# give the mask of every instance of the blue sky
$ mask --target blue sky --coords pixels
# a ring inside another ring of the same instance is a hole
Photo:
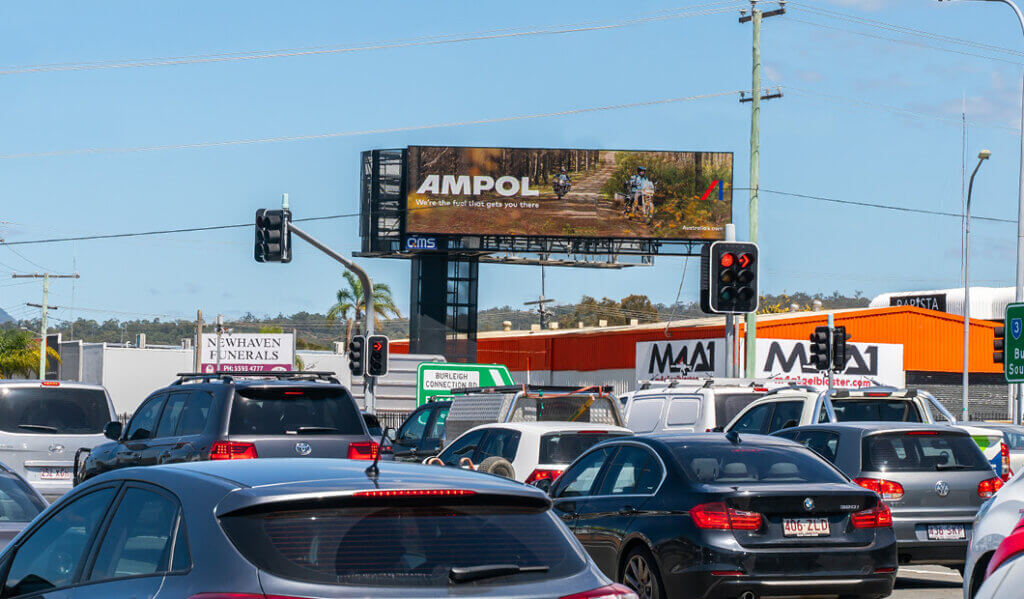
[[[750,29],[731,11],[598,31],[280,58],[137,68],[0,74],[0,222],[0,236],[11,242],[61,236],[249,222],[256,208],[277,206],[281,192],[289,192],[296,217],[357,211],[359,151],[417,144],[711,150],[736,152],[734,186],[748,188],[749,108],[734,95],[658,106],[504,123],[304,141],[192,149],[23,157],[10,155],[92,148],[117,148],[381,129],[556,111],[747,89],[750,85]],[[958,213],[961,206],[961,105],[967,100],[970,157],[984,147],[994,151],[975,184],[974,215],[1016,218],[1022,54],[981,49],[852,23],[847,14],[1024,52],[1020,29],[1008,8],[998,3],[919,0],[832,0],[808,5],[842,12],[829,16],[792,2],[788,15],[766,19],[762,38],[766,83],[787,86],[785,98],[763,104],[761,182],[763,189]],[[0,8],[0,67],[329,46],[333,47],[465,32],[636,18],[696,5],[690,2],[248,2],[54,2],[4,3]],[[249,229],[145,238],[37,245],[0,247],[0,307],[19,317],[34,315],[23,302],[39,300],[39,283],[8,280],[11,271],[79,271],[74,293],[79,315],[98,319],[205,314],[271,314],[326,310],[340,281],[340,270],[313,249],[299,245],[289,265],[257,265],[252,259]],[[960,219],[853,207],[764,193],[761,198],[762,283],[764,291],[864,292],[945,287],[960,284]],[[568,269],[549,270],[547,295],[568,303],[584,295],[619,297],[638,291],[666,304],[676,298],[683,260],[659,257],[654,266],[617,272]],[[983,285],[1013,285],[1014,224],[977,221],[973,227],[972,279]],[[521,305],[539,293],[540,270],[530,267],[482,266],[480,306]],[[308,230],[348,254],[359,246],[355,218],[308,224]],[[364,263],[375,280],[390,283],[407,313],[409,266],[405,261],[371,260]],[[734,218],[741,239],[748,233],[747,191],[735,192]],[[697,260],[691,258],[681,298],[693,301],[698,289]],[[71,305],[71,282],[54,282],[52,303]]]

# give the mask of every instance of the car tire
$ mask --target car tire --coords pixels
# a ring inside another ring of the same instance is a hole
[[[515,479],[515,472],[511,463],[507,460],[499,456],[492,456],[483,460],[477,468],[478,471],[495,475],[511,479]]]
[[[620,577],[620,582],[634,591],[640,599],[664,599],[666,595],[658,567],[653,555],[646,547],[638,546],[631,550],[624,561]]]

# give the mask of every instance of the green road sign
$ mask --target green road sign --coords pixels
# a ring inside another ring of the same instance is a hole
[[[430,398],[436,395],[447,395],[451,389],[475,387],[485,387],[511,385],[515,384],[507,367],[503,365],[485,364],[466,364],[426,362],[419,364],[417,371],[417,406],[423,405]]]
[[[1005,326],[1004,375],[1008,383],[1019,383],[1024,382],[1024,303],[1012,303],[1007,306],[1005,316]]]

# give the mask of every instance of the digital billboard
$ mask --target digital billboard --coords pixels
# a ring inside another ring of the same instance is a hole
[[[492,235],[634,239],[715,240],[724,238],[724,226],[732,221],[732,152],[691,152],[410,146],[407,161],[406,233],[412,235]]]

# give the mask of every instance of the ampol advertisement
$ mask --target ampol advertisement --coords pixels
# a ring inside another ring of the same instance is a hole
[[[574,149],[482,148],[415,146],[408,148],[408,195],[406,201],[406,233],[412,235],[490,235],[715,240],[724,238],[724,225],[732,221],[732,153],[712,152],[630,151]]]
[[[727,346],[724,339],[691,339],[636,343],[636,375],[638,381],[727,376],[725,369],[725,353]],[[903,368],[903,346],[899,344],[850,343],[846,368],[833,376],[836,387],[862,387],[878,385],[905,387],[905,372]],[[810,341],[771,339],[757,339],[757,377],[810,385],[827,385],[827,374],[819,372],[810,364]],[[742,368],[744,354],[742,338],[739,343],[739,362]]]
[[[291,333],[283,334],[256,334],[240,333],[238,334],[223,334],[220,338],[220,357],[219,362],[221,371],[235,372],[292,371],[294,362],[294,337]],[[201,371],[206,372],[217,372],[218,356],[216,334],[204,334],[202,338]]]

